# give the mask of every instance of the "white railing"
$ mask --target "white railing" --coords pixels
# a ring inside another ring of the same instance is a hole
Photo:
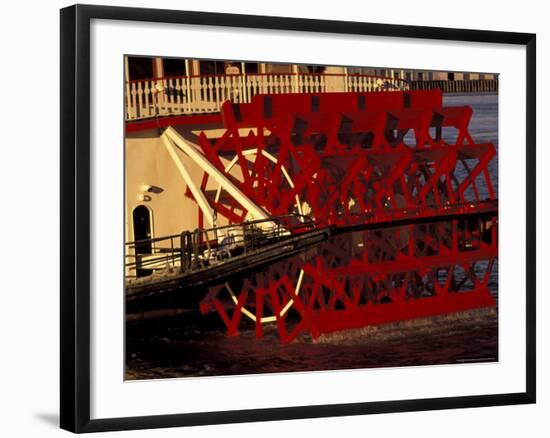
[[[126,121],[137,120],[162,116],[215,113],[220,111],[221,104],[227,100],[237,103],[249,103],[255,94],[350,92],[387,91],[408,89],[408,83],[402,79],[367,75],[323,74],[238,74],[230,75],[181,76],[155,79],[130,81],[126,83],[125,98]]]

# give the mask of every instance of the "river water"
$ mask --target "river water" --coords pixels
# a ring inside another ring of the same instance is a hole
[[[473,113],[468,129],[470,134],[476,143],[493,143],[497,151],[497,156],[493,158],[489,164],[489,171],[496,195],[498,199],[498,95],[493,93],[486,94],[465,94],[457,95],[449,94],[444,96],[444,106],[471,106]],[[489,283],[489,288],[497,300],[498,298],[498,263],[492,270]],[[481,194],[487,196],[486,192]]]
[[[455,315],[410,321],[329,334],[314,340],[307,334],[302,334],[290,344],[280,344],[275,326],[266,326],[262,339],[255,339],[253,325],[245,323],[237,336],[229,337],[216,314],[200,315],[196,312],[127,326],[126,337],[126,369],[125,376],[127,380],[305,371],[447,364],[494,361],[498,360],[498,312],[491,310],[479,310]],[[468,130],[477,143],[492,142],[498,149],[498,97],[494,94],[476,95],[444,95],[444,106],[471,106],[474,112]],[[495,265],[488,284],[492,294],[498,299],[498,269]],[[490,164],[490,172],[495,189],[498,190],[498,163],[496,157]]]

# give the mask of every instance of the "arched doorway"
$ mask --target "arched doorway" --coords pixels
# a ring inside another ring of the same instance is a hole
[[[152,244],[150,240],[152,237],[152,225],[151,210],[145,206],[139,205],[133,211],[133,219],[134,241],[139,243],[135,243],[135,252],[137,264],[136,269],[136,274],[138,277],[151,274],[151,270],[140,268],[140,255],[151,254],[152,252]]]

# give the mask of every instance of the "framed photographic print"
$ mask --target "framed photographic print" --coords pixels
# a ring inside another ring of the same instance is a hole
[[[74,432],[85,432],[535,403],[535,34],[194,12],[77,5],[61,10],[61,427]]]

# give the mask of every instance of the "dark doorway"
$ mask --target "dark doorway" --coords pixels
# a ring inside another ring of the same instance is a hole
[[[450,81],[454,81],[455,79],[455,73],[453,72],[449,72],[448,75],[448,80]]]
[[[139,255],[150,254],[152,253],[151,234],[151,212],[147,207],[140,205],[133,210],[133,219],[134,239],[136,243],[135,245],[136,263],[137,261],[136,270],[136,275],[139,277],[149,275],[153,272],[147,269],[140,268],[140,259]]]
[[[152,58],[146,57],[128,57],[129,79],[132,80],[140,80],[149,79],[153,78],[153,63]]]
[[[213,61],[208,60],[208,61],[199,61],[200,75],[225,74],[225,63],[222,61]]]
[[[308,65],[306,67],[308,73],[319,74],[325,73],[324,72],[326,68],[325,66],[315,65]]]
[[[183,76],[187,75],[185,59],[172,58],[165,58],[163,61],[164,72],[164,76],[166,77],[179,76]]]
[[[259,71],[259,64],[257,63],[245,63],[245,71],[246,73],[257,74]]]

